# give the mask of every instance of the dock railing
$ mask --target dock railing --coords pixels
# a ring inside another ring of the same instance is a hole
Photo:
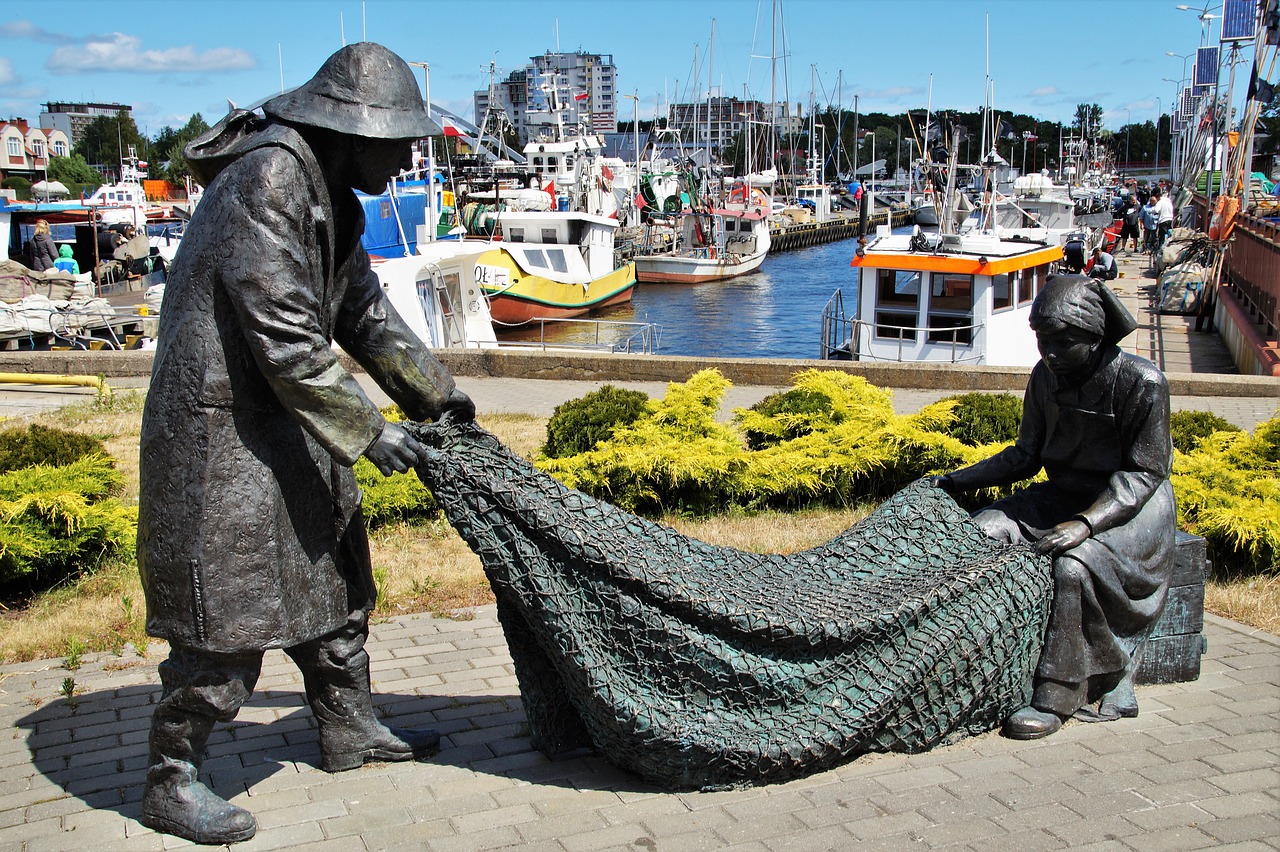
[[[1236,220],[1225,249],[1223,285],[1240,298],[1252,317],[1256,318],[1265,329],[1265,338],[1275,338],[1280,327],[1280,224],[1248,215],[1239,215]]]
[[[872,323],[845,316],[842,290],[836,290],[824,308],[821,319],[821,336],[820,359],[825,360],[851,360],[901,363],[920,360],[914,353],[904,353],[904,345],[924,335],[926,341],[934,343],[950,343],[949,363],[980,362],[981,354],[971,351],[965,352],[971,347],[960,340],[961,333],[967,332],[968,339],[973,340],[984,327],[982,323],[961,326],[923,327],[896,326],[884,323]],[[864,343],[873,333],[885,338],[896,338],[898,342],[896,355],[891,357],[875,354],[869,345]]]

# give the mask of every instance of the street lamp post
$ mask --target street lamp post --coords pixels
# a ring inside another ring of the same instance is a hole
[[[1126,108],[1127,117],[1126,130],[1126,171],[1131,160],[1130,148],[1131,126],[1131,108]]]
[[[1155,125],[1155,154],[1153,160],[1153,173],[1158,172],[1160,131],[1163,114],[1162,103],[1161,99],[1157,95],[1158,110]]]

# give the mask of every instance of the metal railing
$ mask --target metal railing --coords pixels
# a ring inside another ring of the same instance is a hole
[[[867,322],[846,316],[844,312],[842,291],[836,290],[823,309],[821,321],[821,348],[820,357],[824,360],[859,360],[893,362],[922,360],[913,353],[904,358],[904,345],[915,342],[922,333],[927,344],[942,345],[950,344],[950,363],[980,362],[984,357],[972,344],[959,340],[961,333],[968,332],[969,341],[975,340],[986,324],[980,323],[968,325],[936,327],[916,327]],[[898,342],[896,357],[889,358],[874,354],[869,344],[872,334],[883,338],[896,336]],[[929,337],[949,337],[950,340],[930,340]],[[883,334],[886,330],[897,335]]]
[[[1241,214],[1236,220],[1225,249],[1223,282],[1236,294],[1240,296],[1252,315],[1256,316],[1266,330],[1266,338],[1275,337],[1280,326],[1280,226],[1265,220]]]

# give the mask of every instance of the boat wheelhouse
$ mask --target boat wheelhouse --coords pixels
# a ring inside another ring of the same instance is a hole
[[[942,362],[997,366],[1032,366],[1040,357],[1028,322],[1032,300],[1046,282],[1052,268],[1064,256],[1061,246],[1040,242],[1006,239],[991,233],[929,234],[919,231],[896,234],[881,225],[874,239],[854,257],[851,265],[857,270],[857,307],[855,317],[844,316],[843,297],[838,290],[823,312],[823,358],[905,362]]]

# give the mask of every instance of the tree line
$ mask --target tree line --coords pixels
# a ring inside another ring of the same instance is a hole
[[[177,186],[183,186],[190,173],[183,151],[185,145],[210,128],[200,113],[196,113],[180,128],[165,126],[151,140],[140,132],[128,110],[120,110],[116,115],[95,117],[87,126],[81,138],[67,157],[50,157],[47,171],[49,178],[68,185],[95,186],[106,182],[108,175],[118,176],[122,158],[132,146],[139,159],[148,163],[147,178],[166,180]]]

